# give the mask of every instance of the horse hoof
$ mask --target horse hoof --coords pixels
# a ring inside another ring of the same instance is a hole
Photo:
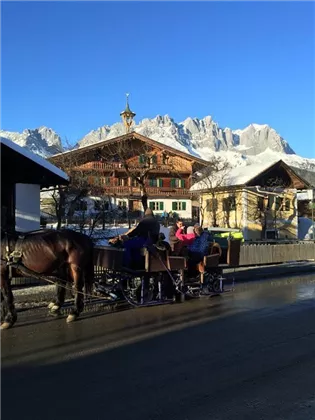
[[[75,314],[69,314],[66,321],[68,322],[66,323],[69,323],[75,321],[77,319],[77,315]]]
[[[8,322],[7,323],[6,321],[2,323],[1,326],[1,330],[3,330],[11,328],[13,325],[12,323]]]

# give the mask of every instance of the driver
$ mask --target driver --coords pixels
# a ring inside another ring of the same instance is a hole
[[[141,255],[140,251],[143,247],[147,245],[156,243],[159,239],[160,225],[150,208],[145,211],[144,217],[135,228],[129,230],[126,234],[119,236],[119,240],[123,241],[123,245],[125,249],[124,258],[123,263],[125,267],[130,267],[133,261],[136,265],[141,262]],[[109,243],[114,243],[118,239],[114,239],[109,241]]]

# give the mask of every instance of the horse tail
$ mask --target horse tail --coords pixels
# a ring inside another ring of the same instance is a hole
[[[91,242],[90,250],[87,263],[85,268],[84,277],[84,285],[85,293],[88,294],[92,294],[94,281],[94,245],[92,241]]]

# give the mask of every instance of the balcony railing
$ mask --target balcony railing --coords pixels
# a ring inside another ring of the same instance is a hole
[[[179,196],[190,196],[193,194],[188,189],[180,188],[171,188],[163,187],[159,188],[155,187],[146,187],[147,194],[150,196],[168,197]],[[123,186],[104,186],[106,185],[97,187],[97,189],[101,195],[103,193],[111,195],[116,194],[114,195],[140,196],[141,192],[139,187]]]
[[[109,163],[99,162],[89,162],[78,167],[76,169],[85,171],[89,171],[93,170],[95,171],[118,170],[125,171],[123,164],[118,162],[113,162]],[[152,172],[170,172],[175,171],[171,164],[152,164]],[[145,166],[140,164],[136,164],[134,165],[130,165],[129,168],[130,171],[137,171],[141,170],[145,168]],[[176,172],[190,173],[189,169],[182,168],[184,169],[176,169]]]
[[[89,162],[78,167],[76,168],[79,170],[100,170],[98,171],[106,170],[110,170],[123,169],[123,165],[121,163],[117,162],[107,163],[99,162],[95,161],[97,162]]]

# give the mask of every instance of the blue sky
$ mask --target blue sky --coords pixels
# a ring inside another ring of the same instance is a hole
[[[2,2],[2,68],[1,127],[6,130],[19,131],[44,125],[56,130],[60,136],[74,143],[91,130],[106,124],[117,122],[125,103],[124,92],[130,92],[130,106],[137,114],[136,120],[168,114],[178,122],[190,116],[201,118],[210,114],[221,127],[242,128],[251,123],[268,124],[278,131],[298,154],[307,157],[315,157],[315,95],[314,80],[315,6],[312,2],[65,2]]]

